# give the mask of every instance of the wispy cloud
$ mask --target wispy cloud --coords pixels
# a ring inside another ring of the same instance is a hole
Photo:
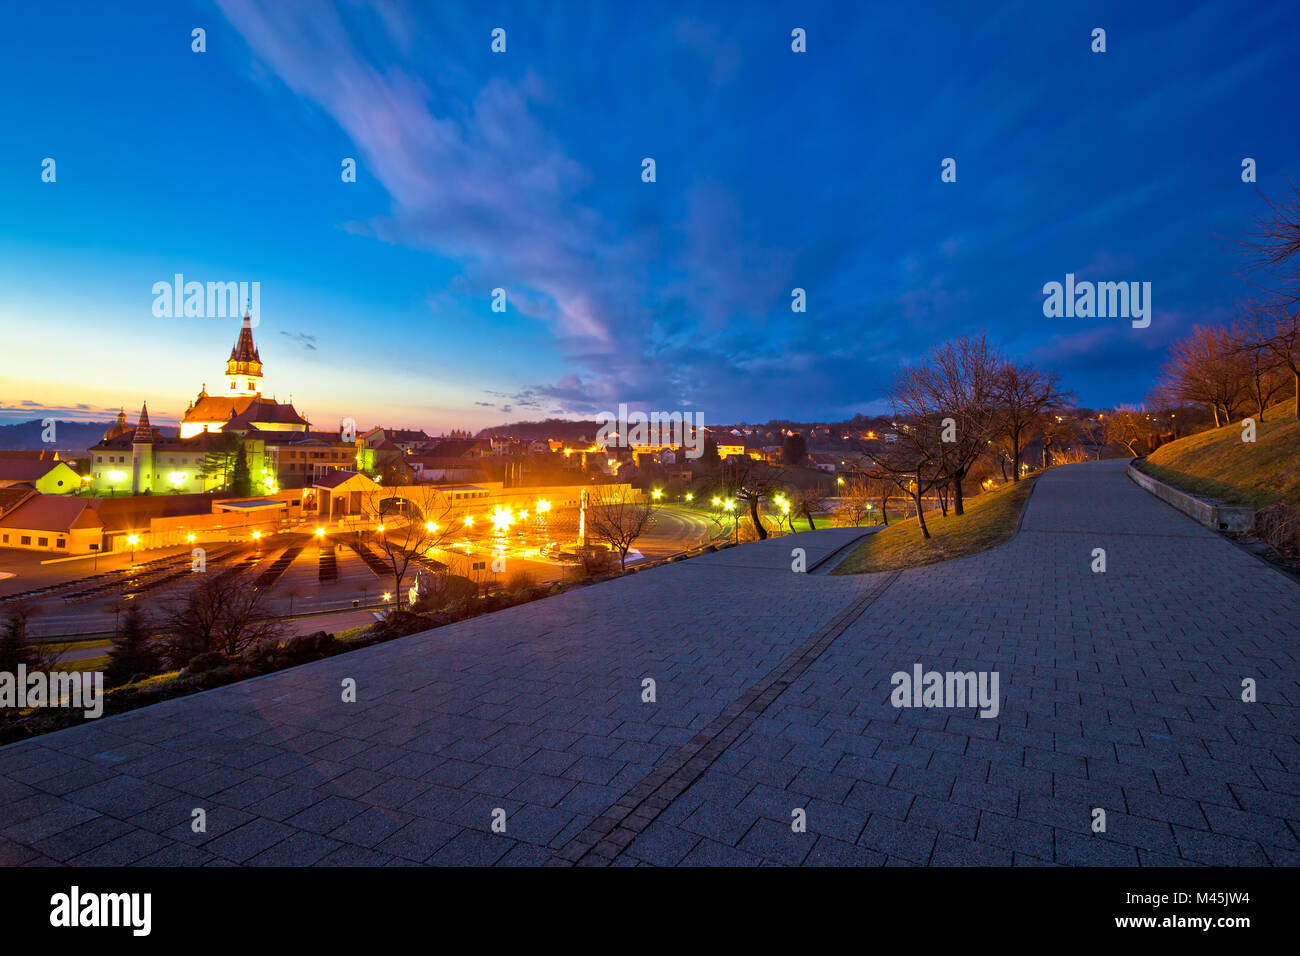
[[[317,336],[300,332],[294,333],[282,330],[280,334],[299,344],[305,351],[316,351]]]

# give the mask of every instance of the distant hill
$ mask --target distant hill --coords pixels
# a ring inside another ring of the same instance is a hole
[[[71,457],[83,452],[100,441],[104,433],[113,425],[114,421],[96,422],[55,421],[55,442],[51,444],[42,441],[42,434],[45,429],[40,419],[14,424],[0,425],[0,450],[39,450],[52,448],[66,457]],[[177,434],[177,428],[156,427],[158,431],[169,437]]]
[[[577,421],[558,419],[549,419],[544,421],[527,421],[489,427],[481,430],[476,437],[483,439],[493,437],[511,437],[526,440],[540,440],[552,438],[576,441],[583,437],[592,438],[598,433],[602,423],[594,421]],[[732,425],[706,421],[706,428],[715,432],[727,432],[734,428],[749,428],[756,432],[771,431],[779,440],[781,428],[788,428],[806,433],[813,427],[812,423],[801,423],[788,420],[774,420],[762,425],[741,423]],[[860,415],[848,421],[830,425],[834,434],[864,430],[868,428],[882,429],[890,425],[889,417],[865,417]]]
[[[557,419],[549,419],[541,422],[521,422],[489,427],[481,430],[477,435],[479,439],[510,437],[529,441],[553,438],[575,442],[584,436],[594,438],[601,426],[597,421],[576,421]]]

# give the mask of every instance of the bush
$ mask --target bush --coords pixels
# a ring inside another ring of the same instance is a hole
[[[1257,510],[1255,518],[1255,532],[1258,537],[1280,554],[1294,556],[1300,553],[1300,508],[1280,503]]]
[[[308,661],[327,654],[335,640],[333,635],[322,630],[305,635],[297,635],[290,638],[284,643],[280,656],[290,663],[296,663]]]
[[[217,651],[209,651],[198,654],[189,660],[181,671],[179,676],[184,678],[214,670],[227,664],[227,660],[223,654]]]
[[[416,603],[411,606],[411,610],[418,613],[427,613],[445,608],[475,597],[478,591],[476,583],[467,577],[445,573],[426,575],[422,580],[427,588]]]
[[[506,591],[513,594],[530,589],[535,583],[533,575],[525,569],[516,569],[507,579],[504,585]]]
[[[613,552],[604,548],[593,546],[579,549],[579,562],[583,572],[589,575],[605,573],[613,569],[617,563],[617,559]]]
[[[370,641],[383,641],[431,629],[440,623],[435,617],[402,609],[392,611],[382,619],[371,625],[363,633],[363,639]]]

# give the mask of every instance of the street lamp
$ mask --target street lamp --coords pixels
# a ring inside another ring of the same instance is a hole
[[[509,507],[497,505],[492,516],[494,526],[494,530],[500,533],[508,531],[510,526],[514,523],[515,518],[512,511]]]
[[[127,538],[127,542],[131,548],[131,562],[134,566],[134,555],[135,549],[139,542],[139,537],[135,534],[130,534]]]
[[[663,493],[662,489],[656,488],[652,491],[652,499],[657,501],[661,499]]]

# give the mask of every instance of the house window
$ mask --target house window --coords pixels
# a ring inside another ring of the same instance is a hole
[[[38,547],[48,547],[48,537],[38,537]]]
[[[24,546],[30,546],[31,542],[31,537],[25,535],[20,537],[20,544]]]
[[[66,547],[66,543],[65,539],[60,537],[56,539],[56,547],[62,549]]]
[[[4,533],[3,538],[3,542],[1,543],[8,544],[9,542],[9,535]]]

